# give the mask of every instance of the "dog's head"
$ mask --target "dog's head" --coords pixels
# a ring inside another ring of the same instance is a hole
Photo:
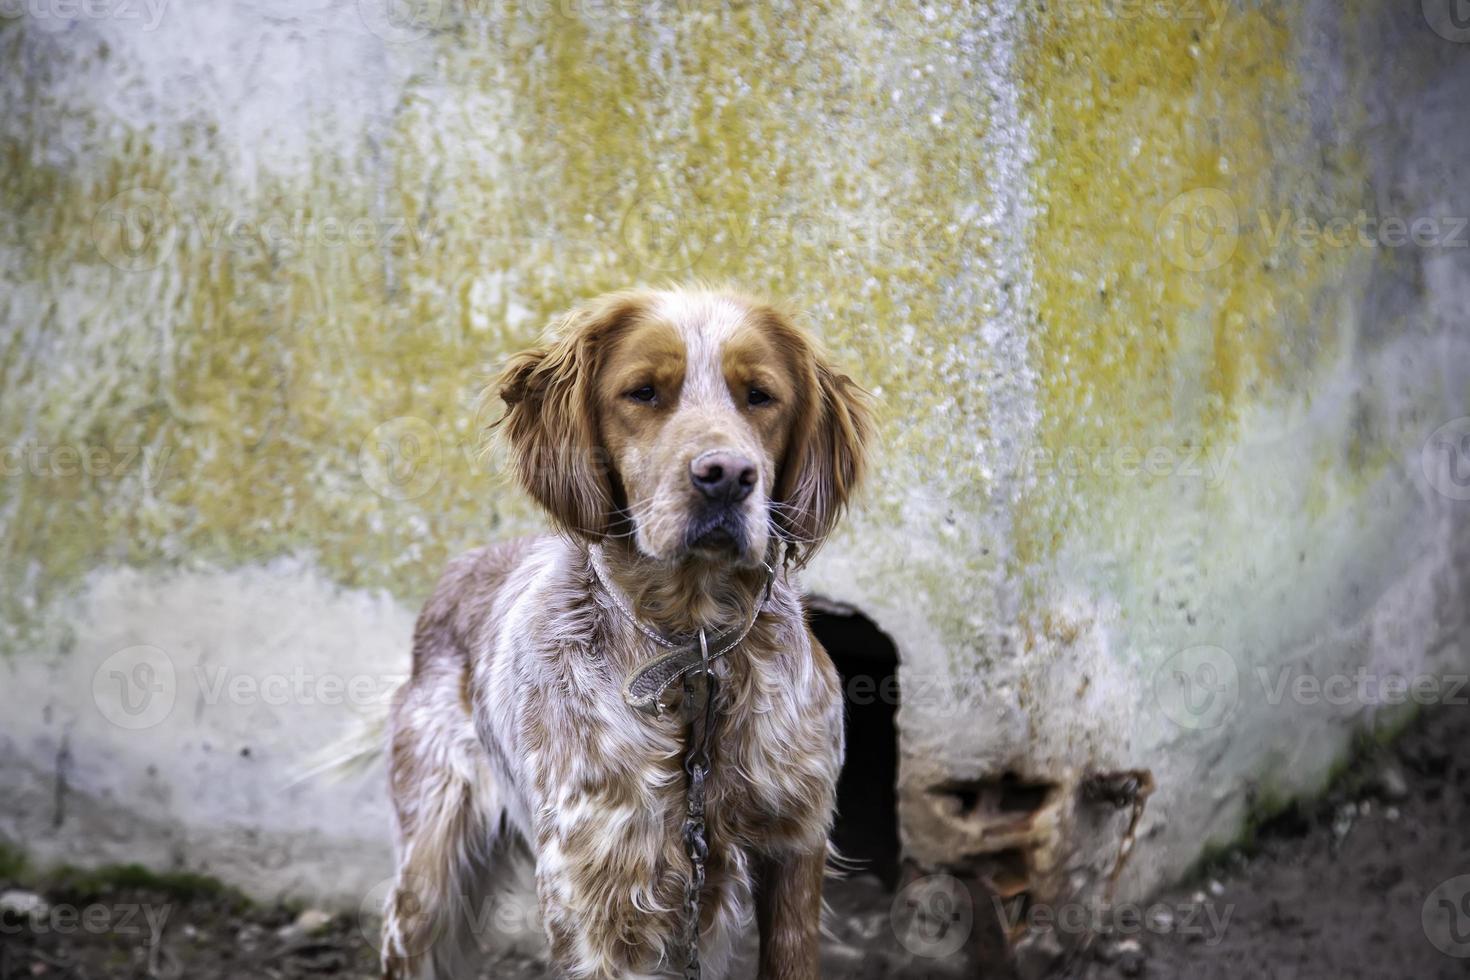
[[[864,469],[864,445],[871,427],[865,395],[850,379],[834,371],[786,314],[764,304],[720,292],[677,291],[613,293],[574,310],[556,323],[548,344],[514,356],[497,384],[507,410],[502,418],[522,484],[562,528],[591,541],[627,534],[643,554],[661,560],[715,560],[750,566],[763,560],[773,532],[793,543],[798,560],[805,560],[836,523]]]

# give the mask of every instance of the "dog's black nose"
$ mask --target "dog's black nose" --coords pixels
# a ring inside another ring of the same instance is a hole
[[[733,453],[716,451],[703,454],[690,464],[691,482],[709,500],[724,502],[736,502],[746,498],[756,484],[757,474],[755,466],[750,460]]]

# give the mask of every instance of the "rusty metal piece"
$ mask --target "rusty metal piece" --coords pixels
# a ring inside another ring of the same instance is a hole
[[[1156,784],[1151,770],[1141,769],[1086,774],[1078,782],[1052,782],[1007,768],[995,775],[970,779],[937,778],[919,783],[921,792],[908,797],[910,827],[945,842],[947,854],[940,856],[988,895],[994,904],[998,928],[995,936],[1011,956],[1032,932],[1025,913],[1032,903],[1047,905],[1083,899],[1073,895],[1066,873],[1076,855],[1067,850],[1085,822],[1078,822],[1083,808],[1104,807],[1113,811],[1132,810],[1106,876],[1094,880],[1093,899],[1111,903],[1123,871],[1134,850],[1143,814]],[[1106,853],[1107,839],[1099,840],[1092,833],[1117,824],[1115,819],[1087,830],[1087,836]]]
[[[1087,777],[1081,785],[1082,797],[1089,802],[1110,804],[1118,810],[1131,806],[1132,810],[1128,826],[1120,843],[1119,851],[1107,881],[1104,900],[1111,902],[1119,877],[1136,844],[1136,833],[1149,797],[1157,786],[1150,770],[1129,770],[1115,773],[1095,774]]]
[[[1142,770],[1130,770],[1124,772],[1090,775],[1082,781],[1081,790],[1084,801],[1096,803],[1108,803],[1118,809],[1133,804],[1142,791],[1146,795],[1153,790],[1153,780],[1150,772]]]

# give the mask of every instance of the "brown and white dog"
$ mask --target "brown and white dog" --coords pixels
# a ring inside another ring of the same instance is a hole
[[[817,977],[821,890],[843,747],[843,706],[837,672],[807,626],[801,598],[782,568],[766,600],[767,563],[779,542],[799,566],[830,531],[862,474],[869,416],[863,392],[829,366],[787,315],[769,305],[714,290],[626,291],[594,300],[560,319],[546,345],[514,356],[498,381],[503,427],[523,486],[547,511],[561,533],[474,550],[451,563],[416,623],[412,677],[393,706],[389,779],[398,829],[398,876],[384,922],[384,970],[390,978],[472,976],[474,906],[515,849],[533,857],[541,921],[554,967],[572,979],[663,976],[682,961],[683,901],[690,872],[680,831],[685,811],[684,721],[679,711],[643,715],[625,704],[621,686],[630,673],[661,651],[624,613],[667,635],[755,622],[740,646],[717,663],[719,727],[708,791],[709,874],[701,897],[700,950],[706,977],[727,972],[734,938],[754,914],[760,930],[760,976],[777,980]]]

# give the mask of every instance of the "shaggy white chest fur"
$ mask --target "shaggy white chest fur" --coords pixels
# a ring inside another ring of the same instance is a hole
[[[469,779],[429,806],[428,819],[446,819],[458,797],[472,799],[485,841],[465,844],[466,876],[478,872],[479,856],[494,851],[501,828],[525,842],[534,858],[541,916],[555,957],[577,977],[657,976],[676,961],[688,867],[680,834],[685,809],[684,720],[680,709],[653,718],[627,707],[620,691],[629,670],[660,651],[628,623],[606,594],[590,590],[586,552],[566,539],[548,537],[521,547],[477,626],[469,664],[472,696],[468,709],[448,670],[437,685],[411,690],[398,714],[399,727],[420,726],[415,745],[442,747],[431,756],[455,756]],[[838,678],[828,659],[809,641],[798,597],[782,580],[744,643],[715,668],[720,679],[719,720],[708,791],[711,855],[702,922],[702,955],[708,976],[721,977],[737,932],[749,926],[754,855],[825,848],[842,753],[842,711]],[[488,563],[500,558],[493,549],[478,560]]]

